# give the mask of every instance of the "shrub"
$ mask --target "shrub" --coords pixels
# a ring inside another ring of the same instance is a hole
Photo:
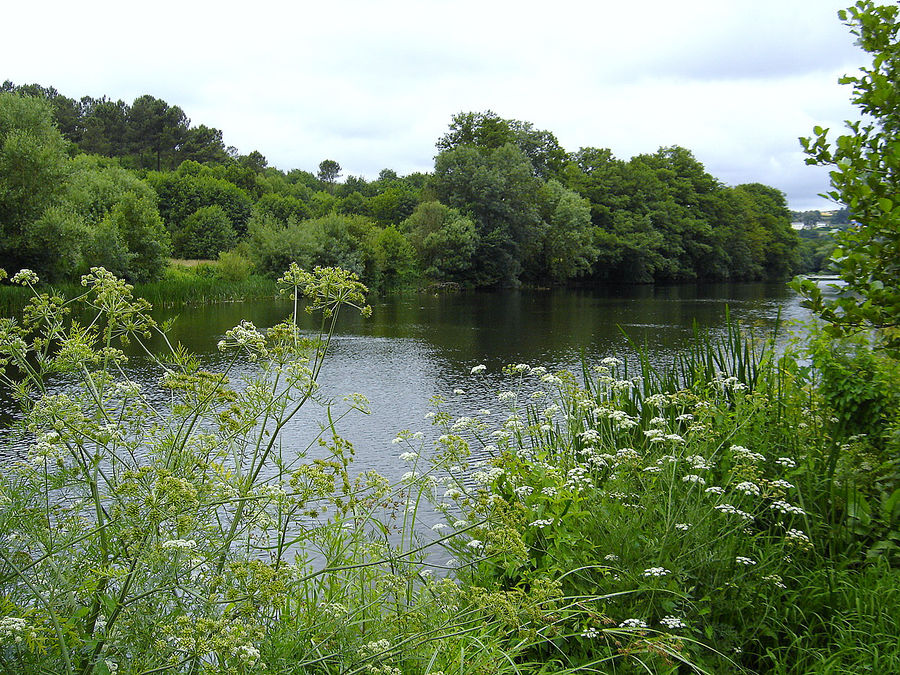
[[[174,232],[173,239],[174,249],[177,256],[190,259],[215,259],[221,251],[230,249],[235,243],[236,235],[231,222],[223,209],[218,204],[199,208],[185,219],[183,226]]]
[[[224,251],[219,253],[218,264],[216,268],[217,275],[222,279],[229,282],[237,282],[244,281],[249,278],[252,268],[251,262],[246,258],[234,251]]]

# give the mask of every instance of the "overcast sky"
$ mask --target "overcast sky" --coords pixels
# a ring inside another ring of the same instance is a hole
[[[315,170],[323,158],[338,160],[346,174],[374,177],[385,166],[401,173],[433,170],[434,145],[456,112],[489,110],[552,131],[569,152],[588,146],[609,148],[621,159],[674,144],[691,149],[711,174],[730,185],[758,181],[783,190],[792,209],[831,208],[817,194],[828,189],[825,169],[806,166],[797,139],[819,125],[838,129],[857,114],[849,102],[850,89],[836,80],[867,62],[835,14],[851,0],[645,0],[621,1],[369,0],[218,2],[177,1],[116,2],[6,2],[0,46],[0,79],[53,86],[70,97],[105,95],[128,103],[146,92],[183,108],[193,123],[217,127],[243,155],[257,149],[277,168]]]

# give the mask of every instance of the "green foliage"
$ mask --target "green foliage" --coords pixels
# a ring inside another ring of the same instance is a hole
[[[177,106],[170,106],[167,102],[149,95],[143,95],[134,100],[126,115],[128,125],[127,138],[131,151],[137,156],[138,168],[152,168],[158,171],[165,165],[170,169],[174,169],[178,161],[176,150],[187,139],[189,122],[181,108]]]
[[[478,248],[478,237],[475,226],[471,219],[464,217],[458,210],[445,206],[437,201],[427,201],[420,204],[409,218],[402,225],[419,257],[420,267],[428,278],[437,282],[448,282],[465,283],[471,278],[473,269],[476,264],[475,256]]]
[[[533,124],[529,122],[502,119],[491,110],[481,113],[470,112],[457,114],[452,117],[449,130],[437,143],[438,151],[446,151],[461,147],[473,147],[483,149],[496,149],[508,144],[514,144],[529,160],[535,175],[545,180],[556,176],[561,170],[568,159],[567,154],[560,146],[555,136],[549,131],[534,129]]]
[[[589,203],[574,192],[566,188],[556,180],[552,180],[547,183],[547,198],[545,207],[548,213],[546,220],[549,226],[545,231],[540,269],[554,281],[559,282],[588,274],[599,254],[595,241],[596,235],[591,219]]]
[[[66,158],[61,135],[52,125],[49,105],[40,99],[1,94],[0,100],[0,219],[3,232],[0,254],[9,265],[33,268],[46,282],[72,279],[92,264],[105,264],[130,280],[144,281],[159,275],[168,254],[168,238],[160,223],[155,194],[146,185],[114,163],[90,157]]]
[[[368,204],[368,209],[374,219],[380,226],[385,227],[392,225],[398,225],[411,215],[418,203],[418,195],[413,191],[400,187],[390,187],[369,199]]]
[[[169,238],[158,212],[155,193],[148,185],[114,162],[97,157],[81,155],[72,160],[73,169],[65,198],[67,207],[82,218],[84,222],[93,225],[86,237],[83,266],[77,271],[85,271],[86,267],[100,265],[133,282],[144,282],[160,277],[170,251]]]
[[[240,282],[248,279],[253,267],[251,261],[234,251],[223,251],[219,253],[216,269],[217,276],[226,281],[231,282]]]
[[[322,255],[323,246],[322,242],[323,236],[321,230],[310,225],[308,220],[301,223],[291,221],[285,225],[271,217],[253,217],[248,227],[249,254],[256,269],[261,273],[274,277],[292,262],[296,262],[305,268],[311,268]]]
[[[896,354],[900,353],[900,281],[900,205],[896,202],[900,189],[900,108],[896,83],[900,74],[900,9],[893,5],[877,5],[870,0],[861,0],[838,16],[851,28],[860,47],[872,56],[871,67],[862,68],[859,75],[843,77],[840,81],[853,87],[852,101],[870,121],[847,122],[847,133],[830,140],[828,129],[814,128],[814,137],[801,139],[808,163],[832,167],[830,198],[847,206],[858,223],[837,235],[838,247],[832,256],[845,287],[838,298],[826,298],[812,282],[798,283],[796,287],[806,296],[808,306],[827,322],[826,331],[835,336],[876,328],[882,345]]]
[[[800,230],[799,235],[801,244],[799,250],[800,260],[798,271],[803,274],[825,273],[830,271],[831,260],[835,245],[834,237],[829,230]]]
[[[142,283],[158,278],[165,267],[170,250],[169,238],[155,205],[155,200],[126,192],[108,211],[93,232],[84,257],[95,264],[110,264],[109,268],[130,281]]]
[[[29,267],[37,270],[46,276],[58,278],[66,273],[65,265],[59,270],[52,255],[56,248],[46,253],[41,246],[57,234],[61,236],[72,231],[73,227],[62,224],[69,221],[58,212],[47,213],[48,209],[58,206],[70,168],[66,155],[64,139],[53,125],[51,108],[48,103],[37,98],[0,93],[0,256],[10,268]],[[72,243],[72,239],[58,239],[58,245],[65,246]]]
[[[380,290],[389,291],[401,289],[408,286],[416,279],[416,252],[409,240],[399,231],[394,226],[383,229],[374,236],[374,274],[377,286]]]
[[[476,257],[479,263],[473,281],[478,285],[515,285],[526,261],[536,255],[544,228],[540,213],[541,180],[534,177],[530,161],[511,143],[492,149],[482,149],[466,146],[444,151],[436,158],[433,188],[441,201],[467,215],[475,222],[479,245]]]
[[[375,282],[375,252],[378,228],[365,217],[331,213],[322,217],[296,222],[292,220],[285,225],[272,218],[262,217],[254,218],[249,227],[249,254],[259,272],[273,277],[293,261],[307,269],[317,266],[342,268],[353,271],[369,282]]]
[[[340,175],[341,167],[339,163],[333,160],[327,159],[319,163],[317,176],[318,180],[332,186]]]
[[[782,279],[794,271],[798,262],[796,252],[798,241],[790,226],[784,195],[774,189],[756,184],[730,188],[720,185],[687,150],[676,146],[662,149],[652,155],[642,155],[625,162],[614,158],[609,150],[590,148],[581,149],[562,173],[566,185],[588,200],[601,249],[592,273],[600,280],[612,278],[644,282],[670,280],[705,279]]]
[[[845,436],[864,435],[881,447],[900,430],[900,393],[896,389],[896,384],[900,379],[900,363],[884,355],[871,351],[869,344],[863,340],[836,342],[819,333],[811,342],[810,351],[816,368],[821,377],[819,390],[834,413],[841,434]]]
[[[225,211],[217,203],[209,206],[201,207],[185,219],[181,227],[174,232],[173,237],[174,252],[178,257],[192,259],[214,259],[222,252],[233,247],[236,242],[236,235],[232,224]]]
[[[311,213],[309,206],[301,200],[289,195],[274,193],[269,193],[262,196],[254,205],[254,213],[271,217],[285,224],[290,220],[299,221],[309,217]]]
[[[18,86],[6,80],[0,91],[42,98],[50,104],[54,122],[66,140],[74,144],[83,152],[121,158],[124,164],[137,168],[173,169],[183,160],[223,163],[229,161],[220,130],[201,125],[193,128],[180,108],[149,95],[138,97],[130,106],[121,100],[113,101],[104,96],[98,99],[86,95],[77,101],[62,95],[52,87],[45,87],[35,84]]]
[[[199,173],[159,172],[148,172],[146,180],[159,196],[159,210],[169,232],[174,234],[183,228],[187,219],[199,209],[215,205],[222,209],[238,235],[245,233],[252,209],[252,200],[246,191],[224,178],[217,178],[203,171]]]

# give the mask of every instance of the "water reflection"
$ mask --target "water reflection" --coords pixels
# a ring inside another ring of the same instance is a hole
[[[427,430],[424,418],[430,396],[443,394],[455,414],[466,415],[487,407],[502,415],[496,396],[504,384],[500,370],[504,364],[522,362],[554,369],[579,368],[582,356],[592,363],[607,355],[628,355],[630,339],[647,347],[657,361],[665,362],[692,339],[694,321],[714,333],[724,331],[727,311],[745,325],[768,332],[780,314],[783,321],[805,316],[796,295],[782,284],[696,284],[673,286],[625,286],[594,290],[515,291],[445,295],[416,295],[374,300],[371,320],[345,311],[321,379],[323,391],[339,402],[344,393],[360,392],[371,400],[371,415],[351,414],[340,421],[337,430],[357,447],[357,470],[373,468],[395,478],[406,470],[396,458],[400,450],[390,442],[400,429]],[[169,338],[184,345],[205,360],[204,367],[213,371],[224,366],[224,359],[215,346],[227,330],[246,318],[262,329],[275,324],[290,314],[291,303],[275,300],[215,305],[180,310]],[[309,410],[300,415],[284,435],[283,446],[289,452],[307,448],[320,431],[321,412]],[[159,375],[146,358],[134,351],[128,372],[152,391]],[[474,379],[468,375],[473,364],[487,364],[488,374]],[[175,317],[177,312],[163,308],[155,313],[160,322]],[[315,330],[314,318],[303,315],[304,329]],[[0,405],[9,412],[9,399],[0,396]],[[452,394],[454,388],[462,388],[466,394]]]

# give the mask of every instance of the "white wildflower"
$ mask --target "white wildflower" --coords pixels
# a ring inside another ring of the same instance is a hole
[[[259,660],[260,656],[259,650],[253,646],[249,645],[239,645],[234,651],[234,653],[242,662],[252,664]]]
[[[777,488],[784,489],[793,489],[795,486],[789,482],[783,479],[780,479],[769,482],[770,486]]]
[[[736,485],[734,489],[746,495],[751,496],[760,496],[760,489],[757,485],[753,483],[748,481],[744,481]]]
[[[799,515],[805,515],[805,511],[800,507],[792,505],[782,500],[776,500],[770,505],[770,509],[777,511],[782,514]]]
[[[197,542],[192,539],[188,540],[178,539],[170,540],[163,543],[161,547],[163,549],[171,549],[192,550],[197,547]]]
[[[741,510],[734,506],[728,503],[716,505],[714,508],[720,512],[732,515],[736,515],[747,521],[753,520],[753,516],[750,514]]]
[[[662,567],[650,567],[652,568],[645,569],[641,576],[648,577],[658,577],[665,576],[670,574],[670,570]]]
[[[624,628],[647,628],[646,622],[640,619],[634,618],[630,618],[623,621],[619,624],[619,627]]]
[[[687,628],[687,626],[684,621],[676,617],[672,616],[667,616],[660,619],[660,624],[664,626],[669,629]]]
[[[699,470],[705,470],[711,468],[712,463],[701,455],[691,455],[686,458],[686,460],[694,469]]]
[[[553,524],[554,520],[552,517],[548,519],[539,519],[534,521],[529,524],[530,527],[535,527],[539,529],[543,529],[545,527]]]
[[[786,587],[781,576],[776,574],[772,574],[764,577],[763,576],[763,580],[772,582],[776,587],[780,588],[785,589]]]
[[[479,364],[471,368],[470,374],[474,375],[479,374],[485,372],[487,368],[485,364]]]

